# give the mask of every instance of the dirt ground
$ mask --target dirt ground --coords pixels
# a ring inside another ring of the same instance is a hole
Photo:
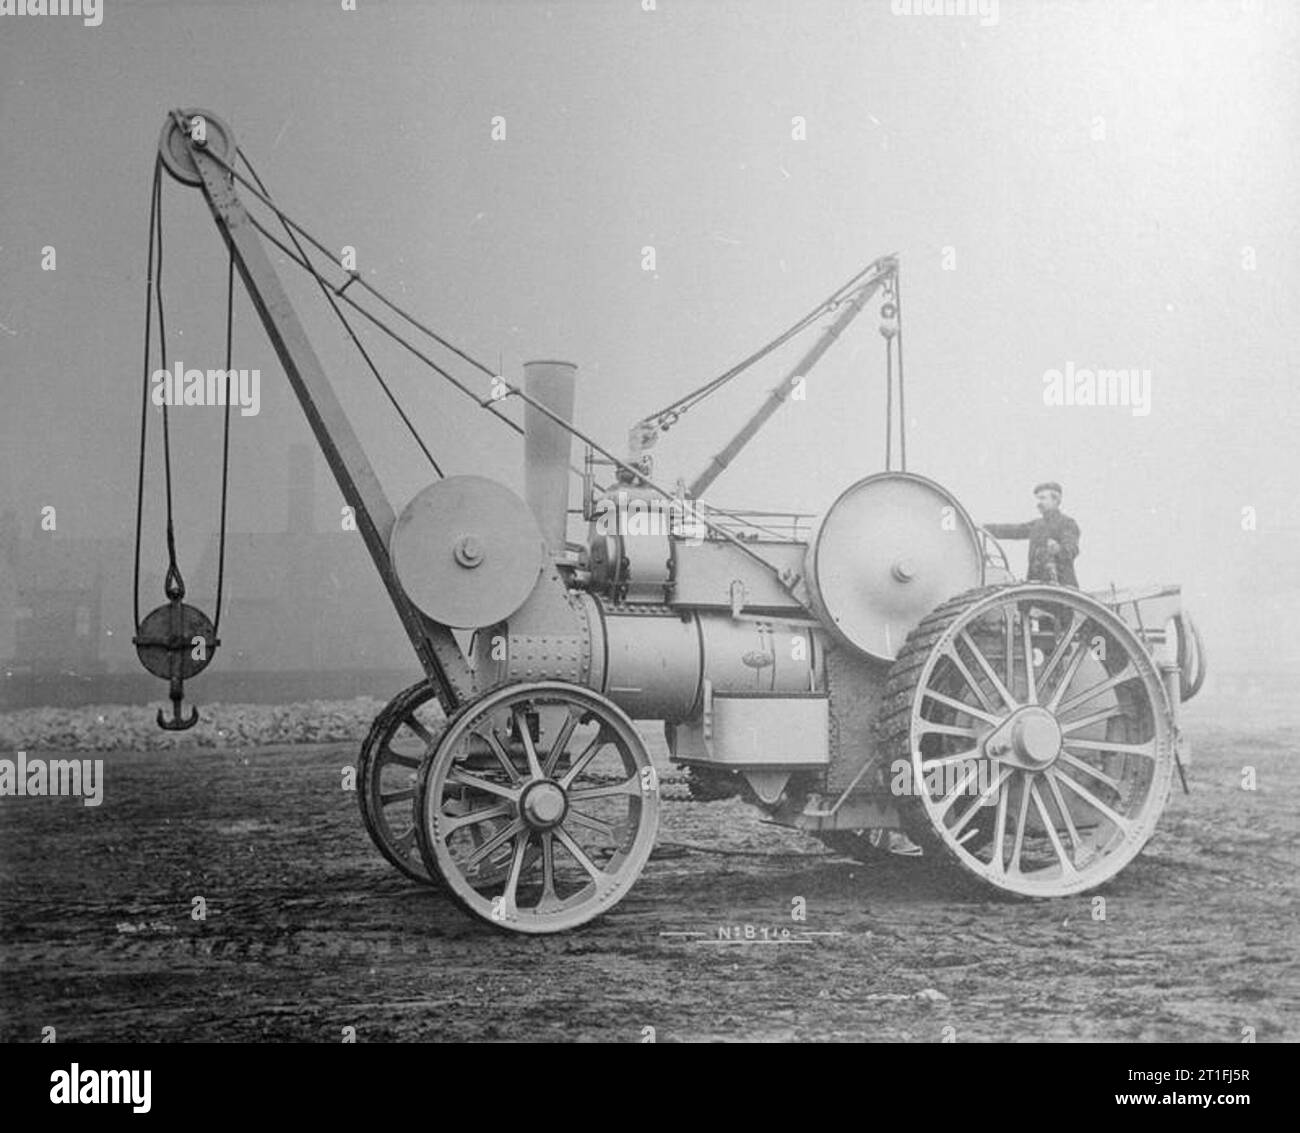
[[[52,1026],[59,1041],[340,1040],[354,1027],[357,1040],[729,1041],[734,1040],[1031,1041],[1240,1041],[1247,1027],[1262,1041],[1300,1040],[1295,959],[1300,769],[1284,704],[1243,731],[1225,702],[1194,705],[1187,725],[1197,748],[1190,797],[1177,790],[1147,851],[1105,889],[1105,920],[1095,920],[1090,896],[1031,903],[977,897],[915,858],[869,867],[831,854],[815,840],[763,823],[761,813],[739,802],[693,803],[668,779],[659,850],[632,892],[612,913],[578,931],[550,938],[509,937],[470,919],[441,894],[403,879],[370,845],[340,771],[356,757],[354,744],[175,753],[107,752],[104,804],[90,809],[74,799],[0,798],[0,1040],[37,1041]],[[795,897],[807,900],[807,922],[790,920]],[[1255,768],[1257,790],[1242,789],[1245,766]],[[196,896],[206,901],[206,920],[191,919]]]

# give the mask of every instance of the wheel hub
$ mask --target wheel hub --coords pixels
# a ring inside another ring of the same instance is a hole
[[[553,828],[561,823],[567,811],[568,801],[564,790],[556,782],[549,780],[534,782],[525,792],[520,801],[521,815],[533,829],[544,830]]]
[[[1051,712],[1039,706],[1026,706],[1013,714],[988,737],[985,744],[987,753],[990,757],[1030,770],[1041,770],[1051,765],[1059,756],[1063,736],[1060,726]]]

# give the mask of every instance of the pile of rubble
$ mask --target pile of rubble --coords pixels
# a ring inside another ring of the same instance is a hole
[[[35,708],[0,714],[0,750],[55,751],[159,750],[183,747],[214,748],[306,743],[360,742],[384,704],[375,698],[363,697],[345,701],[314,701],[290,705],[212,704],[202,706],[198,724],[184,732],[167,732],[158,728],[155,717],[158,706],[95,706],[76,708]]]

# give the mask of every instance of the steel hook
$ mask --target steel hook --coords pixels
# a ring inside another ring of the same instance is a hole
[[[187,730],[196,725],[199,719],[197,708],[191,707],[188,718],[182,715],[181,706],[184,697],[182,681],[174,678],[171,683],[170,692],[170,699],[172,703],[172,714],[170,720],[161,708],[157,710],[156,720],[159,727],[164,730],[173,731],[180,731]]]

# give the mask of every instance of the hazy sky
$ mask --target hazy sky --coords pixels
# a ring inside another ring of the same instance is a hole
[[[168,107],[199,105],[223,116],[285,207],[333,243],[355,245],[364,274],[473,353],[515,376],[526,357],[565,357],[579,364],[578,422],[618,449],[636,417],[719,372],[786,326],[863,264],[895,250],[903,259],[910,467],[945,483],[981,521],[1028,519],[1036,480],[1058,478],[1083,531],[1082,584],[1182,581],[1222,663],[1300,661],[1300,523],[1297,508],[1300,114],[1300,20],[1292,3],[999,3],[993,24],[974,16],[895,15],[889,3],[657,0],[484,3],[237,3],[104,3],[101,27],[69,17],[0,16],[0,499],[33,523],[42,504],[57,505],[60,535],[128,533],[132,525],[148,194],[158,134]],[[820,510],[850,481],[883,467],[883,362],[874,304],[814,373],[807,401],[787,407],[714,489],[715,503]],[[232,509],[237,529],[275,529],[283,523],[285,446],[309,433],[246,297],[237,301],[236,365],[263,369],[261,414],[236,422]],[[166,180],[164,198],[170,350],[190,365],[221,365],[225,256],[199,192]],[[520,441],[384,345],[375,352],[447,469],[519,479]],[[418,454],[296,268],[284,267],[311,333],[398,508],[425,481]],[[687,417],[655,450],[662,479],[694,474],[796,355],[790,349]],[[177,414],[183,548],[192,562],[215,523],[219,410]],[[1044,373],[1067,366],[1150,370],[1151,410],[1044,405]],[[318,522],[338,522],[338,494],[321,483]],[[41,271],[43,246],[57,248],[57,271]],[[656,271],[641,270],[644,245],[656,248]],[[493,116],[506,118],[506,140],[491,139]],[[1242,531],[1246,507],[1257,509],[1258,531]],[[792,138],[793,117],[806,119],[806,141]]]

